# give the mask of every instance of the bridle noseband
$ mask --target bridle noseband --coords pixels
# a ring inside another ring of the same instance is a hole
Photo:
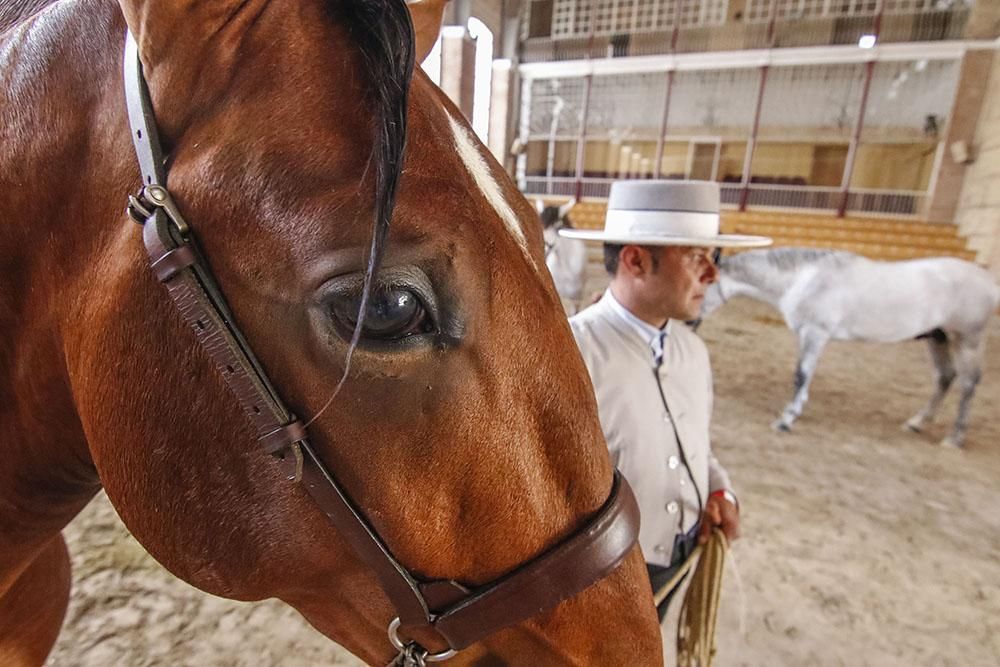
[[[166,187],[167,175],[151,101],[144,76],[136,42],[130,32],[126,36],[124,63],[126,97],[130,127],[144,185],[137,196],[129,197],[128,214],[143,227],[142,235],[152,268],[248,418],[264,451],[273,457],[287,479],[300,483],[364,562],[370,565],[398,615],[389,626],[389,638],[399,653],[390,665],[413,667],[439,661],[505,627],[518,624],[583,591],[615,570],[637,541],[639,512],[629,484],[616,471],[609,496],[603,507],[569,538],[495,581],[471,589],[453,580],[422,581],[399,562],[313,450],[303,425],[284,404],[239,329],[191,230]],[[450,648],[433,654],[415,642],[400,639],[399,630],[409,633],[430,628]]]

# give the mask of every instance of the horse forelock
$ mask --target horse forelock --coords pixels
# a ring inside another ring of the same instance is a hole
[[[350,3],[336,3],[331,0],[328,5],[332,13],[337,13],[345,19],[350,33],[355,41],[368,74],[370,96],[374,107],[375,137],[370,167],[374,168],[375,198],[373,228],[363,296],[366,300],[383,254],[402,170],[407,136],[407,108],[415,56],[415,42],[412,21],[404,0],[356,0]],[[358,332],[363,323],[359,317]],[[365,309],[362,303],[362,319]]]

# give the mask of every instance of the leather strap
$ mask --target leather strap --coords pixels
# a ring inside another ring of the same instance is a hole
[[[637,541],[639,520],[637,504],[627,483],[616,471],[607,503],[580,530],[553,548],[496,581],[471,591],[456,581],[419,581],[397,560],[313,450],[304,427],[285,406],[240,331],[191,230],[167,189],[165,162],[156,129],[155,117],[132,33],[126,35],[125,86],[130,125],[144,185],[139,197],[130,199],[129,214],[143,225],[143,239],[153,270],[243,410],[253,428],[264,452],[275,456],[286,476],[299,482],[364,562],[372,569],[397,612],[403,629],[431,628],[453,649],[461,649],[500,629],[521,622],[582,591],[614,570]],[[295,474],[291,474],[293,460],[288,451],[295,453]]]
[[[434,626],[454,649],[465,647],[503,628],[526,620],[583,591],[612,572],[629,552],[637,539],[639,527],[639,510],[634,495],[626,480],[616,470],[610,496],[604,506],[582,529],[554,548],[524,565],[513,573],[486,587],[441,614],[434,622]]]
[[[187,267],[173,274],[163,283],[183,318],[191,327],[199,342],[234,395],[268,453],[278,453],[273,448],[275,431],[287,433],[294,420],[270,384],[261,366],[240,334],[210,270],[199,252],[193,235],[181,238],[180,229],[190,229],[175,206],[160,206],[166,199],[155,200],[141,195],[140,200],[151,213],[143,225],[143,239],[152,265],[160,264],[180,247],[187,247],[196,260]],[[347,495],[325,468],[304,438],[296,442],[303,455],[302,480],[304,487],[362,558],[370,563],[405,624],[426,624],[429,612],[413,578],[395,559],[348,499]],[[133,139],[146,189],[157,186],[167,193],[162,150],[158,142],[155,121],[135,42],[129,33],[125,44],[126,97]],[[293,477],[287,462],[284,468],[286,476]]]

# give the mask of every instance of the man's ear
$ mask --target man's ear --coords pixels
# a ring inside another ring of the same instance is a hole
[[[619,252],[619,270],[625,272],[631,276],[637,276],[643,273],[644,266],[649,261],[647,255],[641,247],[637,245],[624,245]]]
[[[416,40],[415,58],[417,63],[421,63],[431,51],[440,34],[445,6],[448,0],[408,0],[407,5],[411,14]]]

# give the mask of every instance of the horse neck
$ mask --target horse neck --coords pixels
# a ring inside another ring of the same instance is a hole
[[[93,252],[109,242],[108,231],[124,219],[122,199],[137,169],[126,160],[131,150],[127,136],[116,137],[106,129],[122,123],[122,135],[127,135],[122,97],[119,53],[125,28],[117,3],[106,0],[63,4],[52,6],[6,33],[0,43],[0,75],[6,83],[0,91],[0,176],[0,210],[6,220],[19,222],[5,226],[0,252],[4,266],[18,263],[20,276],[36,267],[47,272],[58,266],[64,290],[76,269],[85,267]],[[113,201],[108,200],[108,193],[119,181],[126,190]]]
[[[100,487],[73,398],[71,369],[81,351],[73,338],[81,333],[82,311],[95,299],[114,299],[105,282],[124,276],[124,264],[116,265],[111,250],[121,243],[123,190],[114,191],[112,184],[132,177],[123,161],[129,138],[115,145],[103,145],[91,128],[113,127],[117,119],[103,99],[122,95],[112,77],[117,65],[117,54],[124,27],[117,4],[102,2],[57,5],[6,33],[0,46],[0,137],[0,218],[6,222],[0,242],[0,278],[8,287],[0,296],[0,400],[6,408],[0,424],[0,506],[17,506],[23,510],[17,519],[0,515],[0,529],[15,545],[19,540],[43,539],[47,533],[61,528]],[[10,554],[0,548],[0,574],[9,564]],[[107,167],[87,167],[95,159]]]
[[[798,276],[798,270],[769,269],[763,265],[735,261],[731,259],[720,267],[721,279],[720,287],[726,300],[736,296],[745,296],[768,303],[777,308],[782,297]]]
[[[43,8],[54,3],[55,0],[10,0],[0,5],[0,33],[15,25],[26,18]]]

